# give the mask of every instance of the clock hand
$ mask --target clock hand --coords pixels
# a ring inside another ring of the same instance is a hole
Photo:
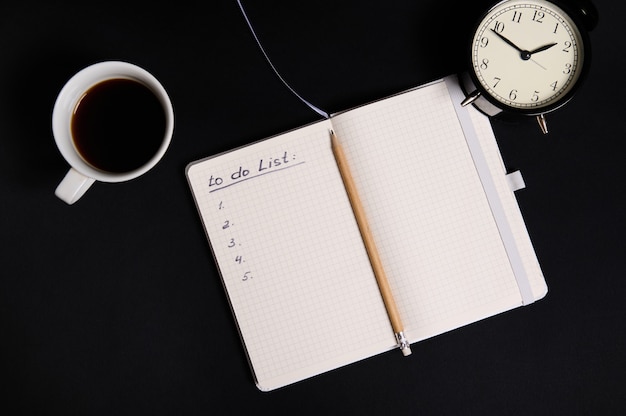
[[[491,27],[491,31],[495,34],[505,42],[514,48],[521,53],[524,51],[507,38],[492,28]]]
[[[557,43],[553,43],[551,44],[547,44],[537,48],[532,51],[528,52],[529,59],[536,64],[542,68],[542,69],[547,70],[544,66],[540,64],[536,61],[534,59],[530,59],[530,56],[534,54],[548,49],[556,45],[557,45]],[[524,59],[523,56],[522,59]]]
[[[553,43],[551,44],[547,44],[533,50],[528,53],[532,55],[534,54],[548,49],[556,45],[557,45],[557,43]]]
[[[507,38],[492,28],[490,30],[505,42],[511,46],[519,52],[520,52],[520,58],[523,60],[529,60],[531,56],[531,52],[522,49],[515,44]]]
[[[540,63],[533,59],[530,59],[531,61],[540,67],[544,70],[547,70],[547,68],[540,64]]]

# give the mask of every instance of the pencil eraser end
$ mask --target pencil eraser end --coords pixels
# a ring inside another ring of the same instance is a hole
[[[402,352],[405,357],[411,355],[412,353],[412,352],[409,345],[401,349]]]

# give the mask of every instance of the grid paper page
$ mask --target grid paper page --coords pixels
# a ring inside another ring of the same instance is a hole
[[[520,305],[520,293],[503,244],[446,87],[442,81],[334,116],[333,125],[346,154],[395,297],[408,339],[412,342],[418,341]]]
[[[242,337],[259,389],[269,390],[393,348],[395,339],[330,147],[329,122],[323,121],[189,166],[187,174]]]

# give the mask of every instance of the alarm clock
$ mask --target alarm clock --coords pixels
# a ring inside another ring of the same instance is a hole
[[[506,115],[514,117],[536,117],[543,134],[547,133],[548,129],[545,115],[569,102],[582,83],[589,69],[591,58],[591,50],[588,32],[597,25],[598,15],[596,9],[588,0],[572,0],[568,3],[543,0],[505,0],[497,3],[481,16],[471,32],[468,69],[460,78],[466,97],[461,105],[473,105],[488,116]]]

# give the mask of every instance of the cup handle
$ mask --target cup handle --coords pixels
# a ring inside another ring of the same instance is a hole
[[[61,182],[60,182],[55,191],[55,195],[66,203],[71,205],[83,196],[83,195],[95,181],[93,178],[86,177],[71,167]]]

